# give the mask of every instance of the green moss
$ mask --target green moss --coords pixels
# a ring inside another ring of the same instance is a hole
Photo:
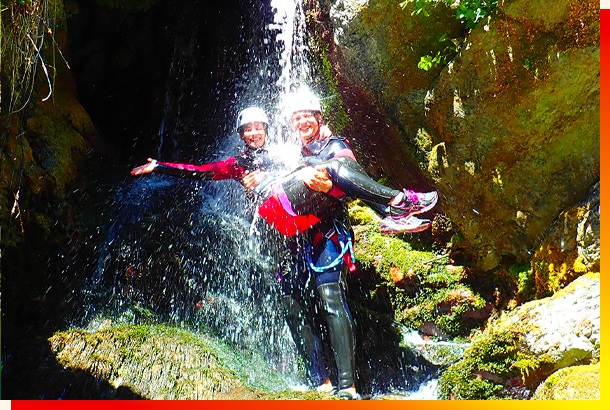
[[[593,365],[577,366],[562,369],[549,376],[542,386],[537,389],[532,399],[543,400],[599,400],[601,383],[600,372],[600,364],[598,363]]]
[[[522,301],[534,300],[536,293],[536,279],[531,264],[515,264],[510,266],[508,270],[510,276],[514,279],[517,284],[517,297]]]
[[[344,128],[348,126],[350,121],[340,93],[338,89],[338,82],[335,77],[335,72],[332,64],[328,56],[328,44],[323,43],[320,38],[314,37],[312,49],[313,49],[312,57],[314,58],[316,70],[322,79],[322,87],[325,88],[326,96],[321,101],[325,118],[328,122],[332,130],[337,134],[341,134]]]
[[[378,218],[377,214],[370,208],[364,205],[359,199],[350,203],[348,207],[350,219],[353,225],[362,225],[373,224]]]
[[[497,331],[490,327],[475,337],[470,348],[466,351],[462,360],[449,367],[442,375],[439,384],[439,399],[482,400],[508,398],[508,393],[505,389],[505,382],[510,379],[519,378],[525,382],[532,375],[538,372],[552,360],[544,356],[534,356],[526,354],[518,350],[518,338],[515,333],[508,333]]]
[[[487,303],[484,298],[473,291],[464,283],[468,273],[462,268],[446,269],[447,257],[428,250],[418,250],[401,238],[381,234],[379,230],[378,218],[373,211],[356,201],[349,208],[356,238],[354,247],[357,264],[366,269],[374,269],[382,281],[371,294],[372,298],[389,297],[395,312],[395,319],[406,326],[415,329],[430,321],[449,335],[468,335],[472,329],[481,326],[480,320],[466,320],[465,315],[475,310],[485,308]]]

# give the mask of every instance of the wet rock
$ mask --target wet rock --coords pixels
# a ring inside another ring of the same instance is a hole
[[[413,331],[403,332],[403,339],[401,345],[405,346],[423,357],[432,364],[446,366],[456,362],[462,358],[465,350],[471,345],[469,343],[448,341],[434,341],[427,337],[423,337],[419,334],[423,332],[420,327],[419,332]]]
[[[95,331],[73,330],[57,333],[49,339],[52,351],[61,365],[65,368],[88,375],[112,385],[116,389],[128,389],[142,398],[179,400],[192,399],[274,399],[285,398],[320,399],[324,397],[312,392],[293,392],[286,390],[286,383],[271,371],[263,369],[260,373],[267,379],[262,381],[248,371],[254,368],[261,370],[265,363],[259,362],[244,364],[251,355],[235,354],[215,342],[211,338],[174,327],[152,325],[148,326],[114,326]],[[261,383],[267,387],[261,389]],[[275,386],[275,390],[268,387]]]
[[[442,398],[471,399],[512,398],[526,398],[556,370],[573,366],[600,363],[600,285],[599,274],[588,274],[579,278],[551,297],[526,303],[510,312],[506,312],[499,318],[490,322],[483,332],[474,338],[471,346],[464,354],[464,358],[450,367],[441,377],[439,388]]]
[[[598,272],[600,268],[600,185],[598,181],[593,187],[587,200],[572,207],[563,212],[553,224],[546,238],[538,248],[532,262],[532,266],[536,281],[536,297],[548,296],[579,276],[588,272]]]
[[[599,274],[588,274],[577,279],[568,286],[551,297],[526,303],[513,311],[505,314],[494,326],[498,331],[516,333],[519,337],[519,347],[522,352],[536,356],[545,355],[546,359],[557,369],[573,365],[583,360],[599,359],[600,353],[600,281]]]

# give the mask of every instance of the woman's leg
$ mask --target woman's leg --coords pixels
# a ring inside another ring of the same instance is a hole
[[[335,186],[348,196],[362,200],[379,214],[385,216],[391,216],[398,219],[428,211],[436,204],[438,197],[437,192],[417,193],[405,189],[401,191],[387,187],[373,180],[359,164],[350,157],[337,157],[319,164],[327,169],[330,178]]]

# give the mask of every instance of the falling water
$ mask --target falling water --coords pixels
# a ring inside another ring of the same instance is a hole
[[[254,350],[287,379],[287,385],[302,385],[303,376],[299,369],[295,346],[283,318],[277,281],[277,263],[273,241],[278,239],[263,220],[255,217],[256,211],[242,186],[234,181],[199,182],[154,174],[129,178],[112,189],[108,199],[110,206],[105,214],[106,224],[101,229],[104,241],[100,248],[96,271],[83,291],[87,305],[82,323],[96,324],[101,316],[112,315],[116,321],[139,323],[153,317],[214,334],[227,343],[238,348]],[[252,63],[234,86],[233,105],[225,115],[228,119],[225,133],[201,162],[212,162],[239,154],[243,143],[233,129],[235,114],[246,106],[259,105],[274,117],[270,131],[270,148],[288,153],[282,157],[289,162],[298,159],[298,147],[286,132],[286,121],[277,105],[290,88],[290,83],[301,80],[303,40],[295,34],[294,22],[304,25],[302,5],[289,1],[273,0],[274,20],[267,23],[264,42],[245,41],[243,53],[251,56]],[[185,87],[180,81],[193,82],[193,67],[185,63],[197,47],[183,36],[175,41],[175,47],[184,47],[174,53],[166,87],[164,115],[160,120],[157,154],[159,160],[173,160],[178,149],[179,133],[187,133],[184,104]],[[194,21],[192,17],[185,15],[186,21]],[[228,89],[218,90],[227,95]]]
[[[92,323],[102,315],[113,315],[116,319],[139,323],[155,316],[179,325],[214,334],[227,343],[259,354],[286,378],[286,385],[301,385],[304,379],[298,365],[296,349],[283,318],[277,281],[276,234],[258,217],[243,187],[235,181],[200,182],[153,174],[140,177],[131,177],[113,188],[108,200],[111,205],[105,216],[107,222],[101,230],[104,238],[95,273],[83,291],[88,302],[83,321]],[[271,149],[282,150],[287,161],[292,161],[298,157],[298,145],[287,129],[283,98],[295,84],[310,81],[310,69],[306,59],[305,18],[301,0],[271,0],[274,20],[267,23],[262,47],[247,50],[253,57],[253,63],[235,86],[230,113],[223,113],[231,125],[238,111],[250,105],[258,105],[271,113],[273,119],[269,137]],[[239,154],[242,143],[230,124],[225,133],[201,162],[211,162]],[[174,126],[170,128],[168,124],[187,124],[180,116],[185,114],[171,105],[182,103],[167,92],[165,113],[174,112],[177,118],[161,118],[159,156],[167,151],[168,137],[175,146]],[[434,380],[422,378],[422,389],[416,390],[419,398],[430,398],[435,388]],[[391,358],[393,367],[404,373],[417,366],[406,365],[404,357]],[[405,384],[404,380],[389,384],[399,387]],[[193,78],[192,72],[187,72],[190,82]]]

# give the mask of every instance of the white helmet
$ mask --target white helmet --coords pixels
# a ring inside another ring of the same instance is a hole
[[[237,131],[239,132],[241,127],[249,123],[255,122],[259,122],[263,123],[267,128],[269,124],[268,117],[264,110],[258,107],[250,107],[241,111],[238,115],[236,126]]]
[[[300,88],[297,92],[291,93],[288,97],[288,106],[289,110],[288,115],[291,116],[296,112],[301,111],[308,111],[317,112],[321,113],[322,109],[321,106],[320,99],[312,93],[309,89],[305,88]]]

